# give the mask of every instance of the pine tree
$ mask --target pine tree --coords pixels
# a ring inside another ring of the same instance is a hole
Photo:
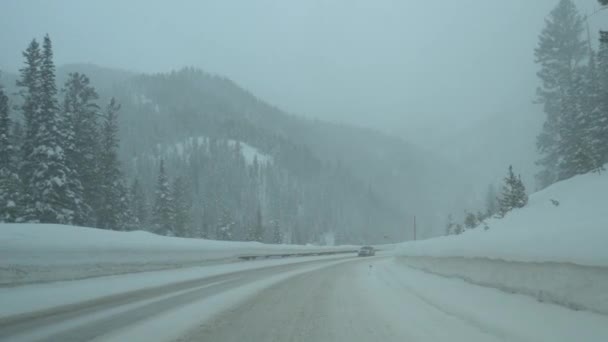
[[[580,70],[579,64],[586,57],[587,51],[585,43],[581,38],[584,21],[571,0],[560,0],[559,4],[553,9],[546,21],[546,25],[539,38],[539,44],[535,51],[536,61],[542,67],[538,73],[543,85],[537,91],[539,102],[543,103],[545,112],[547,116],[543,129],[537,140],[537,146],[543,156],[538,163],[545,168],[537,177],[541,187],[545,187],[570,175],[570,171],[559,170],[563,167],[572,167],[568,164],[561,163],[566,154],[577,153],[584,150],[584,146],[578,145],[574,147],[568,146],[577,135],[569,131],[575,128],[578,117],[581,113],[577,112],[580,103],[579,90],[575,81]]]
[[[40,70],[42,58],[39,44],[34,38],[26,50],[22,53],[25,60],[25,66],[20,69],[20,78],[17,82],[23,102],[21,109],[25,119],[26,129],[26,133],[22,150],[24,157],[24,162],[22,168],[21,173],[26,184],[30,182],[33,170],[27,159],[32,153],[34,140],[38,133],[38,121],[36,117],[38,113],[40,105],[39,99],[40,97]]]
[[[169,181],[165,171],[164,160],[160,160],[160,165],[157,183],[156,196],[155,205],[154,203],[153,219],[154,231],[159,234],[164,235],[173,235],[173,228],[172,224],[173,220],[173,200],[171,196]]]
[[[5,94],[3,89],[0,85],[0,223],[8,223],[20,221],[21,217],[21,183],[16,171],[16,162],[15,149],[10,137],[10,132],[11,122],[9,118],[9,107],[8,98]]]
[[[35,70],[31,69],[35,63],[27,59],[37,54],[33,51],[26,51],[26,66],[22,71],[22,78],[19,84],[26,88],[26,96],[23,109],[28,126],[25,147],[25,155],[22,169],[28,196],[26,200],[26,214],[29,220],[46,223],[78,224],[84,222],[86,218],[86,211],[83,206],[82,187],[75,172],[67,165],[63,142],[64,138],[70,134],[62,124],[58,109],[56,97],[55,71],[51,41],[47,34],[44,39],[42,54],[38,61],[39,69]],[[32,74],[39,77],[38,81],[28,79]]]
[[[117,153],[119,148],[117,113],[121,107],[112,98],[106,109],[101,131],[98,178],[99,195],[99,202],[97,212],[97,224],[99,228],[117,230],[125,230],[130,220],[129,215],[129,203],[128,194],[124,185]]]
[[[71,128],[72,134],[64,140],[66,154],[69,165],[74,168],[82,184],[85,203],[87,207],[99,209],[98,196],[100,190],[98,181],[100,168],[98,156],[100,155],[99,146],[100,140],[97,119],[99,108],[95,102],[98,98],[96,91],[90,84],[89,80],[85,75],[77,73],[70,73],[63,89],[64,95],[63,108],[64,125]],[[96,219],[89,213],[89,225],[96,225]]]
[[[469,229],[473,229],[478,226],[479,223],[475,214],[471,212],[465,212],[465,219],[464,224],[465,228]]]
[[[589,55],[589,60],[587,68],[584,74],[585,78],[584,90],[582,95],[584,98],[584,111],[589,114],[582,123],[584,127],[582,138],[586,146],[590,146],[588,150],[590,163],[589,168],[593,171],[599,172],[603,170],[603,165],[606,161],[604,155],[605,155],[606,147],[601,138],[608,133],[608,121],[604,121],[606,114],[602,112],[600,75],[598,63],[598,54],[593,50],[590,35],[589,27],[587,24],[587,39]]]
[[[463,233],[464,231],[464,229],[462,225],[460,224],[456,224],[454,231],[455,236],[456,235],[459,235]]]
[[[522,208],[528,203],[528,197],[525,188],[520,176],[515,176],[512,166],[509,166],[508,175],[505,177],[501,195],[499,199],[499,217],[504,217],[509,212],[515,208]]]
[[[175,235],[184,237],[193,235],[189,228],[190,222],[191,198],[190,200],[185,182],[182,177],[178,177],[174,180],[172,188],[173,208],[173,229]]]
[[[528,202],[528,196],[526,193],[525,185],[524,185],[520,175],[518,175],[517,179],[514,184],[513,193],[513,207],[516,208],[522,208],[526,206]]]

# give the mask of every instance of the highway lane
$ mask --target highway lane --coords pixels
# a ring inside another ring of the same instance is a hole
[[[0,341],[88,341],[122,329],[154,316],[206,298],[216,296],[228,291],[266,278],[299,270],[305,271],[311,267],[322,267],[324,264],[356,259],[352,256],[322,258],[318,260],[297,262],[288,264],[241,271],[173,283],[166,285],[142,289],[59,307],[0,319]],[[257,262],[253,261],[250,265],[255,266]]]

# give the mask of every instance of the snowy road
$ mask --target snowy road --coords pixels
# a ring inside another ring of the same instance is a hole
[[[52,309],[25,317],[0,319],[0,340],[27,341],[189,341],[476,341],[608,341],[608,317],[582,311],[575,311],[554,305],[538,302],[532,298],[468,284],[461,280],[444,278],[411,269],[393,257],[371,258],[324,258],[187,280],[76,304],[60,309]]]

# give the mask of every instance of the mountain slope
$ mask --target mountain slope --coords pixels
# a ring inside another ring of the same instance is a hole
[[[204,136],[211,140],[219,139],[240,141],[271,157],[276,165],[300,185],[300,198],[309,198],[309,202],[320,202],[316,211],[326,211],[327,219],[315,218],[324,222],[311,222],[318,235],[327,230],[336,230],[350,236],[349,241],[389,242],[412,238],[410,221],[416,214],[421,236],[439,235],[447,212],[460,211],[469,205],[471,185],[464,181],[464,173],[451,164],[399,139],[368,129],[304,119],[287,114],[257,98],[228,79],[191,68],[165,74],[143,75],[89,65],[68,65],[58,69],[58,80],[62,80],[68,72],[83,72],[89,76],[104,101],[115,96],[121,104],[121,152],[129,176],[142,176],[149,189],[153,188],[156,166],[152,164],[136,165],[131,161],[145,154],[158,154],[157,146],[172,146],[187,139]],[[350,209],[341,209],[348,201]],[[340,183],[336,187],[325,186]],[[336,228],[336,220],[342,223]]]

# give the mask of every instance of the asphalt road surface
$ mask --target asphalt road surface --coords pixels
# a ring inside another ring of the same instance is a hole
[[[469,284],[459,279],[448,279],[408,268],[393,257],[378,256],[367,258],[345,257],[324,259],[243,271],[180,282],[153,288],[135,291],[20,316],[0,319],[0,341],[216,341],[220,342],[265,341],[468,341],[595,341],[608,340],[608,317],[538,302],[532,298]]]

